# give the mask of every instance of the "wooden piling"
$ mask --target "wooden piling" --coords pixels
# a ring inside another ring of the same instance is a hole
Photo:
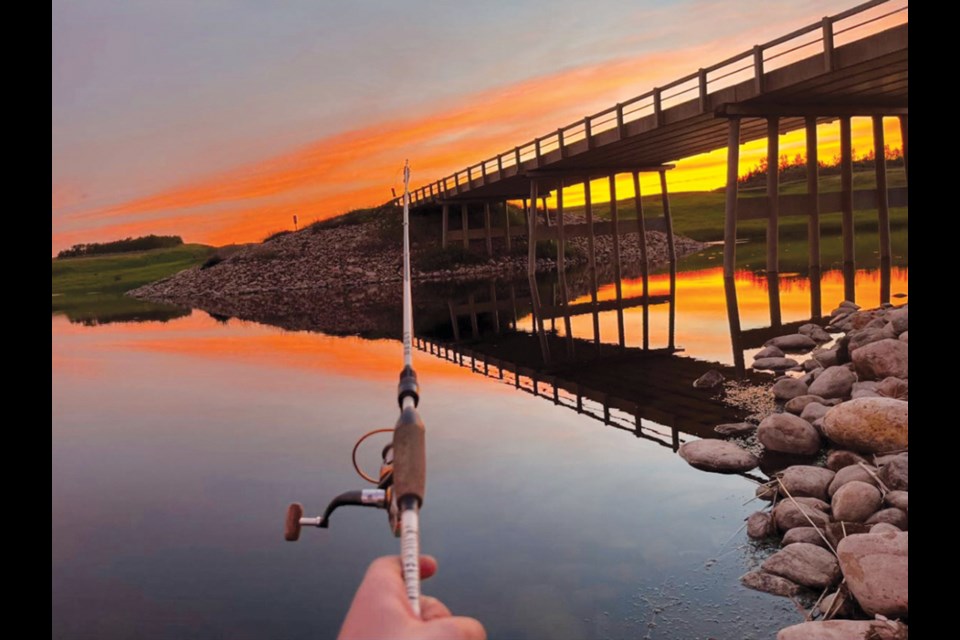
[[[669,264],[676,265],[676,254],[672,220],[666,176],[666,170],[659,170],[661,189],[661,196],[663,213],[667,238]]]
[[[724,277],[724,286],[730,332],[732,345],[734,365],[738,376],[743,377],[745,374],[745,361],[743,353],[742,340],[742,336],[736,290],[734,277]]]
[[[536,270],[536,245],[537,213],[538,183],[535,179],[530,181],[530,209],[528,215],[528,275],[532,278]]]
[[[500,335],[500,326],[499,311],[496,290],[496,282],[492,280],[490,283],[490,294],[492,309],[492,318],[495,335]]]
[[[642,202],[640,182],[640,173],[637,171],[633,171],[633,178],[635,197],[635,206],[638,235],[641,257],[641,268],[643,276],[646,279],[649,265],[648,260],[648,250],[645,231],[645,222]],[[646,281],[644,279],[644,293],[646,296]]]
[[[853,168],[852,145],[852,131],[851,120],[848,116],[840,119],[841,173],[841,200],[842,236],[845,298],[853,302],[855,298],[853,278],[845,277],[848,271],[852,274],[855,269],[855,232],[853,206]]]
[[[725,206],[724,247],[724,277],[733,278],[735,270],[736,258],[736,251],[735,247],[737,226],[737,198],[740,130],[740,117],[730,117],[728,124],[727,177]]]
[[[464,203],[461,206],[461,216],[462,222],[461,226],[462,230],[462,244],[464,249],[469,249],[469,240],[468,233],[469,229],[468,210],[468,205]]]
[[[889,212],[889,199],[887,185],[883,121],[882,116],[873,116],[873,129],[875,160],[875,167],[877,194],[880,247],[880,260],[889,260],[891,256],[891,246]]]
[[[504,219],[505,241],[506,245],[506,249],[508,253],[512,250],[511,228],[508,205],[507,201],[503,201]]]
[[[767,224],[766,242],[767,246],[767,260],[766,269],[768,274],[774,274],[778,273],[779,239],[779,118],[775,116],[767,119],[768,148],[767,153],[767,194],[769,213]]]
[[[479,338],[480,333],[479,331],[478,320],[475,302],[475,297],[472,293],[468,295],[468,304],[470,312],[471,330],[472,336],[474,339]]]
[[[899,119],[902,143],[902,153],[903,157],[905,178],[908,178],[908,115],[900,115]]]
[[[563,190],[564,186],[562,178],[558,186],[556,195],[557,203],[556,211],[557,217],[558,232],[557,255],[557,270],[561,277],[565,269],[565,244]]]
[[[807,159],[806,163],[807,177],[807,191],[809,198],[808,237],[809,258],[808,263],[811,270],[815,269],[819,270],[821,264],[818,175],[817,140],[816,117],[805,117],[806,137],[806,147]]]
[[[448,240],[449,218],[449,204],[442,204],[442,225],[441,244],[442,248],[446,248]]]
[[[484,215],[485,237],[487,253],[490,258],[493,254],[492,241],[491,216],[490,201],[484,201]]]
[[[617,301],[618,343],[621,348],[625,347],[625,332],[622,302],[622,278],[619,233],[619,217],[616,190],[615,174],[610,174],[608,178],[610,197],[610,211],[612,226],[612,233],[615,287]]]

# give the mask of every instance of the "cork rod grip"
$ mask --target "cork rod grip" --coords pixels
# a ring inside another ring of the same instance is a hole
[[[394,465],[394,494],[399,504],[406,497],[415,497],[419,505],[422,505],[425,491],[426,464],[425,457],[425,427],[415,407],[409,406],[402,411],[394,433],[393,443]]]

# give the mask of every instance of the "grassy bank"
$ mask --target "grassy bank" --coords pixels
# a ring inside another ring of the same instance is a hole
[[[176,247],[137,252],[52,260],[52,312],[65,314],[72,321],[90,324],[122,320],[153,319],[163,320],[182,315],[183,311],[176,308],[142,302],[123,296],[125,292],[147,283],[155,281],[201,263],[215,251],[213,247],[196,244],[184,244]]]

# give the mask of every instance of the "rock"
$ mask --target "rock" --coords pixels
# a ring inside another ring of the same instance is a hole
[[[823,397],[807,394],[795,397],[786,402],[784,406],[785,410],[796,415],[800,415],[806,405],[812,402],[818,402],[822,404]]]
[[[822,526],[830,521],[830,517],[825,513],[827,509],[821,509],[809,504],[804,504],[802,500],[811,500],[800,497],[793,500],[787,498],[780,501],[773,510],[773,517],[778,531],[785,532],[796,527],[817,526]],[[826,503],[822,503],[827,507]]]
[[[824,430],[829,439],[840,446],[862,452],[876,453],[904,449],[908,447],[908,402],[890,398],[857,398],[831,408],[824,417]]]
[[[761,566],[764,571],[786,578],[798,584],[812,588],[821,589],[836,584],[840,579],[840,567],[835,557],[830,551],[812,544],[799,542],[787,546],[765,560]]]
[[[749,470],[757,466],[758,460],[755,456],[742,448],[730,442],[712,439],[703,439],[685,443],[679,447],[678,454],[692,466],[702,470],[723,473],[735,473]]]
[[[827,368],[820,374],[816,378],[809,388],[809,394],[818,395],[824,398],[843,398],[849,396],[852,390],[853,385],[857,380],[857,375],[843,366],[832,366]]]
[[[839,363],[836,349],[825,349],[827,350],[815,351],[812,356],[819,364],[825,368],[838,365]]]
[[[832,337],[819,325],[812,323],[808,323],[799,327],[798,333],[809,337],[817,343],[825,343],[831,341]]]
[[[793,359],[781,357],[764,357],[754,360],[752,367],[757,370],[783,371],[791,368],[797,366],[797,361]]]
[[[848,336],[847,347],[848,351],[851,356],[858,350],[869,344],[886,339],[890,339],[894,337],[891,332],[881,327],[867,327],[850,332],[846,335]]]
[[[880,479],[887,488],[892,491],[900,490],[903,491],[908,491],[908,453],[903,453],[896,456],[881,467],[878,475]]]
[[[892,618],[908,617],[908,557],[908,533],[888,533],[851,534],[841,541],[837,549],[841,568],[848,588],[863,610],[869,615],[879,614]]]
[[[822,404],[814,402],[809,404],[805,407],[800,415],[801,418],[813,424],[815,424],[819,420],[824,417],[826,413],[830,408]]]
[[[822,367],[818,361],[812,358],[808,359],[801,363],[800,369],[805,372],[811,372],[815,370],[822,369]]]
[[[755,492],[755,496],[759,499],[767,501],[771,501],[780,495],[780,490],[779,485],[775,483],[763,484],[758,486]]]
[[[843,588],[838,590],[823,597],[818,607],[821,617],[827,616],[844,618],[850,616],[853,612],[852,599]]]
[[[877,381],[859,381],[853,385],[851,393],[851,398],[854,399],[862,397],[880,397],[876,390],[879,384]]]
[[[889,523],[896,527],[902,531],[908,531],[908,517],[906,512],[899,509],[891,508],[882,509],[873,514],[867,519],[865,523],[871,525],[878,523]]]
[[[806,385],[809,386],[823,370],[821,367],[817,367],[796,379]]]
[[[898,533],[902,531],[899,528],[892,524],[885,522],[879,522],[870,526],[870,533],[883,533],[887,532]]]
[[[844,300],[839,303],[838,308],[841,309],[848,309],[851,311],[856,311],[862,308],[861,306],[852,301],[848,300]]]
[[[908,333],[909,332],[905,331],[899,335],[898,338],[901,342],[907,343],[908,341]]]
[[[807,336],[797,333],[773,338],[765,342],[764,346],[774,345],[787,353],[806,353],[814,348],[818,345],[814,340]]]
[[[884,498],[884,502],[887,506],[897,508],[905,512],[908,512],[908,492],[901,490],[894,490],[887,493]]]
[[[757,438],[766,448],[778,452],[808,455],[818,453],[821,443],[821,437],[814,427],[804,420],[791,414],[784,413],[770,415],[763,419],[758,427]],[[837,410],[839,406],[831,409],[831,411]]]
[[[777,532],[771,514],[761,511],[751,514],[747,520],[747,535],[752,539],[763,539],[772,536]]]
[[[720,387],[723,383],[725,379],[721,373],[715,370],[711,369],[698,378],[693,384],[694,388],[713,389]]]
[[[807,385],[803,382],[797,379],[788,377],[785,377],[775,382],[772,387],[772,391],[775,399],[783,402],[788,401],[796,397],[807,394]]]
[[[740,582],[746,587],[775,595],[788,597],[797,595],[800,591],[800,586],[782,577],[761,571],[757,570],[747,573],[740,577]]]
[[[783,358],[785,354],[782,350],[775,346],[771,346],[763,347],[758,353],[754,355],[754,359],[769,358]]]
[[[882,620],[835,620],[803,622],[780,630],[776,636],[776,640],[908,640],[908,627],[899,621]]]
[[[853,481],[860,481],[876,486],[876,481],[870,471],[877,475],[879,469],[867,464],[869,471],[857,464],[842,468],[838,470],[828,489],[828,494],[831,498],[843,485]]]
[[[826,542],[816,528],[811,526],[800,526],[788,530],[783,536],[781,543],[782,546],[802,542],[815,545],[826,548]]]
[[[845,450],[833,450],[828,453],[825,464],[826,468],[836,472],[845,467],[861,462],[869,464],[865,458],[853,452]]]
[[[795,465],[787,468],[780,475],[780,480],[788,493],[795,497],[813,497],[825,501],[829,499],[827,490],[835,475],[833,471],[821,467],[809,465]]]
[[[894,333],[898,336],[908,331],[908,310],[906,306],[888,312],[887,318],[890,322]]]
[[[845,484],[836,491],[832,498],[831,506],[834,520],[846,522],[863,522],[881,508],[882,502],[882,497],[879,489],[871,484],[860,481],[853,481]]]
[[[876,392],[879,396],[893,398],[903,400],[908,400],[908,381],[899,378],[891,377],[887,377],[878,384],[876,388]]]
[[[729,423],[718,425],[713,428],[715,432],[726,437],[745,437],[753,434],[757,430],[757,425],[747,422],[740,422],[738,423]]]
[[[844,522],[830,522],[823,526],[823,531],[830,546],[835,549],[842,539],[849,535],[865,533],[869,532],[873,525],[869,525],[864,523]]]
[[[904,379],[908,378],[908,343],[893,339],[883,339],[864,346],[852,352],[851,356],[858,376],[865,380],[881,380],[890,376]]]

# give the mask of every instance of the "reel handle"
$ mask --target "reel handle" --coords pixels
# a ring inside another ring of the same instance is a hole
[[[301,529],[301,525],[300,520],[303,515],[303,506],[299,503],[292,503],[288,506],[285,523],[285,531],[284,536],[286,541],[298,541]]]

